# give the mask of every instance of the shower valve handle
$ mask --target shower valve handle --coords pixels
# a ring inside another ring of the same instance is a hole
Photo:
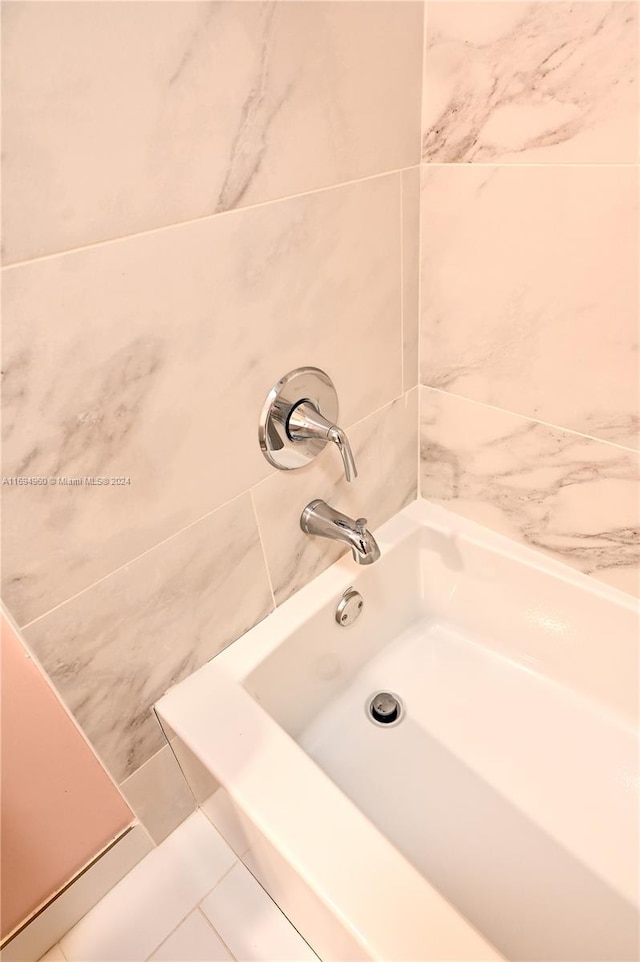
[[[351,482],[357,478],[358,474],[352,450],[346,434],[342,429],[325,418],[312,401],[303,400],[292,409],[287,420],[287,434],[292,441],[307,440],[316,440],[331,441],[336,444],[341,455],[347,482]]]

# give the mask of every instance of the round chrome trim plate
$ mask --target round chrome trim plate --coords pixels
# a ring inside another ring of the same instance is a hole
[[[404,716],[404,707],[402,702],[397,694],[384,690],[380,690],[369,696],[365,704],[365,709],[367,716],[372,723],[382,728],[391,728],[397,726],[402,720]],[[391,716],[391,720],[384,720],[384,715]]]
[[[354,624],[362,612],[364,604],[362,596],[358,591],[350,587],[346,589],[336,609],[335,616],[336,622],[343,628],[349,627]]]
[[[265,457],[274,467],[289,470],[304,466],[314,459],[326,446],[326,440],[292,440],[287,431],[287,423],[292,410],[302,401],[311,401],[324,416],[333,423],[338,422],[338,402],[337,393],[332,381],[324,371],[314,367],[303,367],[291,371],[277,382],[269,393],[263,406],[259,422],[259,443]]]

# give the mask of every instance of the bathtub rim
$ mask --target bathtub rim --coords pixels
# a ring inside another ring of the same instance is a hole
[[[283,641],[334,599],[355,579],[350,557],[343,557],[269,616],[162,698],[156,707],[160,716],[226,790],[233,801],[264,838],[280,852],[308,886],[371,959],[499,959],[504,958],[392,845],[243,686],[246,679]],[[479,547],[541,571],[635,613],[639,606],[620,590],[598,582],[533,549],[424,501],[415,501],[376,532],[384,555],[395,549],[426,527],[448,536],[460,536]],[[385,886],[361,893],[359,886],[347,885],[336,898],[335,857],[328,858],[328,850],[350,853],[365,878],[375,877],[375,867],[386,865]],[[239,770],[238,753],[241,743],[260,746]],[[333,812],[330,832],[313,817],[314,809]],[[225,730],[225,740],[206,734]]]
[[[539,551],[422,499],[418,499],[400,511],[375,532],[383,558],[414,535],[419,537],[425,527],[443,535],[460,537],[477,548],[516,562],[610,603],[640,617],[640,602],[619,589],[598,581]],[[280,605],[265,619],[236,641],[232,642],[212,659],[229,677],[241,683],[282,643],[283,636],[292,634],[326,605],[332,603],[357,576],[349,555],[345,555]]]
[[[410,863],[246,690],[211,662],[187,680],[186,688],[169,692],[157,705],[159,715],[227,792],[230,798],[266,842],[272,844],[364,953],[363,957],[388,962],[467,960],[474,962],[505,959]],[[244,766],[238,767],[239,744],[260,745]],[[318,811],[331,811],[331,825],[319,822],[315,816]],[[205,735],[221,730],[227,732],[225,740]],[[301,931],[302,936],[313,942],[312,933]],[[335,852],[341,852],[342,864],[336,864]],[[379,884],[375,874],[382,869],[383,879]],[[367,884],[353,885],[354,877]]]

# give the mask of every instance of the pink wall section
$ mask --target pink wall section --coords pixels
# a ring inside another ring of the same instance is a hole
[[[0,821],[1,860],[0,905],[1,932],[4,937],[61,887],[101,849],[132,821],[131,811],[41,673],[6,620],[2,616],[2,664],[0,726],[2,775]]]

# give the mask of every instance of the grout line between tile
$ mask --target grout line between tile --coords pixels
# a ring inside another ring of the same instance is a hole
[[[327,192],[399,174],[404,170],[413,168],[421,162],[419,157],[416,163],[404,167],[381,171],[362,177],[331,184],[301,192],[282,196],[250,205],[236,207],[223,211],[205,214],[182,221],[175,222],[85,244],[7,264],[2,265],[2,272],[24,267],[31,264],[51,260],[58,257],[63,257],[96,248],[125,242],[135,238],[157,234],[164,231],[180,228],[203,221],[241,214],[245,212]]]
[[[146,958],[144,962],[148,962],[159,948],[164,945],[166,941],[174,935],[177,930],[186,920],[186,919],[198,909],[198,903],[197,903],[189,909],[186,914],[174,927],[153,949]]]
[[[347,424],[345,430],[348,432],[353,430],[364,424],[368,419],[378,415],[394,404],[403,399],[415,388],[419,387],[419,384],[405,391],[401,389],[399,392],[376,408],[357,420]],[[257,488],[267,483],[278,473],[274,471],[271,475],[257,482],[246,491],[252,492]],[[405,3],[405,0],[400,1]]]
[[[362,177],[330,184],[293,194],[284,195],[257,203],[199,216],[137,231],[69,248],[6,264],[0,265],[1,272],[22,268],[28,265],[66,256],[104,246],[125,242],[132,239],[182,227],[202,221],[236,214],[304,197],[310,196],[401,173],[416,166],[459,168],[464,169],[469,167],[536,168],[564,167],[571,168],[635,168],[639,166],[639,161],[633,161],[618,163],[594,163],[586,162],[564,163],[549,162],[545,163],[463,162],[448,163],[427,161],[422,160],[422,130],[421,133],[420,157],[416,164],[410,164],[403,167],[381,171]],[[444,0],[444,2],[456,2],[456,0]],[[625,0],[614,0],[614,2],[625,2]],[[425,17],[423,30],[427,26]]]
[[[194,904],[167,935],[158,943],[144,961],[147,962],[162,945],[171,937],[190,915],[196,911],[200,911],[206,917],[205,913],[201,909],[201,903],[208,897],[235,866],[239,860],[234,852],[235,861],[231,865],[208,891],[202,897],[199,901]],[[212,824],[212,830],[217,831]]]
[[[274,612],[277,607],[271,574],[268,562],[264,540],[261,529],[253,492],[253,487],[249,491],[252,508],[257,530],[267,577],[273,605]]]
[[[533,422],[563,433],[581,437],[587,440],[606,445],[640,457],[640,450],[591,435],[566,427],[511,410],[494,405],[439,388],[428,385],[420,385],[422,387],[446,396],[456,398],[471,404],[482,406],[491,410]]]
[[[171,742],[166,733],[159,716],[155,704],[152,704],[151,710],[158,726],[165,740],[165,744],[147,759],[134,771],[120,782],[118,784],[119,791],[124,795],[128,805],[132,807],[126,796],[126,783],[140,773],[141,769],[155,759],[163,752],[168,750],[193,801],[193,809],[190,815],[198,811],[200,807],[190,783],[185,774],[175,753]],[[151,838],[155,848],[163,842],[157,842]],[[149,831],[145,827],[145,831],[150,835]],[[140,824],[144,826],[140,819]],[[176,831],[175,827],[172,831]]]
[[[157,703],[152,704],[152,712],[166,742],[156,754],[168,747],[183,780],[186,785],[194,803],[194,808],[192,814],[194,814],[202,809],[196,797],[195,792],[179,758],[175,751],[170,737],[162,722],[157,710]],[[142,768],[141,764],[128,778],[132,777]],[[155,757],[153,754],[148,761]]]
[[[221,934],[213,925],[211,921],[203,910],[200,903],[196,909],[204,919],[207,924],[222,943],[232,959],[236,962],[236,958],[235,956]]]
[[[21,626],[19,630],[24,631],[63,606],[96,587],[107,579],[131,565],[138,562],[147,555],[176,538],[217,512],[238,501],[249,493],[249,487],[199,517],[161,540],[134,557],[127,560],[103,576],[70,596],[30,621]]]
[[[428,167],[439,167],[464,169],[480,167],[493,168],[499,167],[517,169],[526,168],[634,168],[638,166],[638,161],[618,162],[559,162],[551,161],[544,163],[511,162],[491,161],[483,162],[467,161],[445,162],[428,161],[422,160],[422,165]],[[459,2],[459,0],[441,0],[441,2]],[[626,2],[626,0],[613,0],[613,2]],[[554,2],[554,0],[544,0],[544,2]],[[502,0],[502,2],[511,2],[511,0]],[[631,0],[631,2],[640,2],[640,0]]]
[[[405,274],[404,265],[404,213],[403,209],[404,203],[404,176],[402,171],[399,176],[399,196],[400,210],[399,214],[400,234],[400,276],[399,280],[400,290],[400,349],[401,371],[401,385],[404,392],[405,387],[405,367],[404,363],[405,323],[404,312],[405,308],[404,299],[404,278]]]
[[[418,334],[417,353],[418,381],[417,385],[418,393],[418,402],[417,459],[417,497],[421,498],[421,438],[420,434],[421,428],[422,395],[421,372],[422,319],[422,231],[423,225],[421,195],[421,171],[418,196],[419,209],[418,250]]]
[[[424,103],[425,99],[427,59],[426,55],[428,30],[429,4],[428,0],[423,0],[422,63],[421,77],[420,122],[420,165],[418,171],[418,249],[417,255],[418,263],[418,299],[417,310],[418,314],[417,373],[418,402],[417,407],[417,478],[416,490],[418,499],[422,497],[421,455],[421,423],[422,401],[421,367],[422,353],[422,291],[423,287],[422,264],[423,219],[422,214],[422,178],[424,131]]]
[[[244,497],[252,494],[254,489],[267,481],[276,474],[275,469],[266,476],[192,521],[170,534],[132,558],[129,558],[101,577],[92,582],[24,624],[17,627],[20,632],[25,631],[60,608],[93,589],[117,573],[142,559],[147,555],[166,544],[207,519],[212,515]],[[373,416],[379,413],[401,398],[404,392],[401,390],[377,408],[369,412],[361,418],[347,425],[347,430],[351,430]],[[270,584],[270,572],[267,564],[268,579]]]
[[[235,860],[224,873],[208,891],[203,895],[194,908],[201,908],[203,901],[209,897],[218,886],[228,875],[237,864],[242,864],[246,871],[249,871],[242,861],[234,853]],[[212,824],[212,826],[216,832],[217,830]],[[222,835],[220,837],[224,839]]]
[[[427,47],[428,29],[429,7],[429,0],[423,0],[422,39],[422,53],[420,83],[421,83],[420,96],[420,166],[424,163],[423,155],[424,133],[424,114],[427,64]]]
[[[390,399],[358,420],[350,424],[347,429],[350,430],[354,429],[362,424],[370,418],[380,413],[404,397],[411,389],[405,391],[401,389],[398,394],[395,395]]]

